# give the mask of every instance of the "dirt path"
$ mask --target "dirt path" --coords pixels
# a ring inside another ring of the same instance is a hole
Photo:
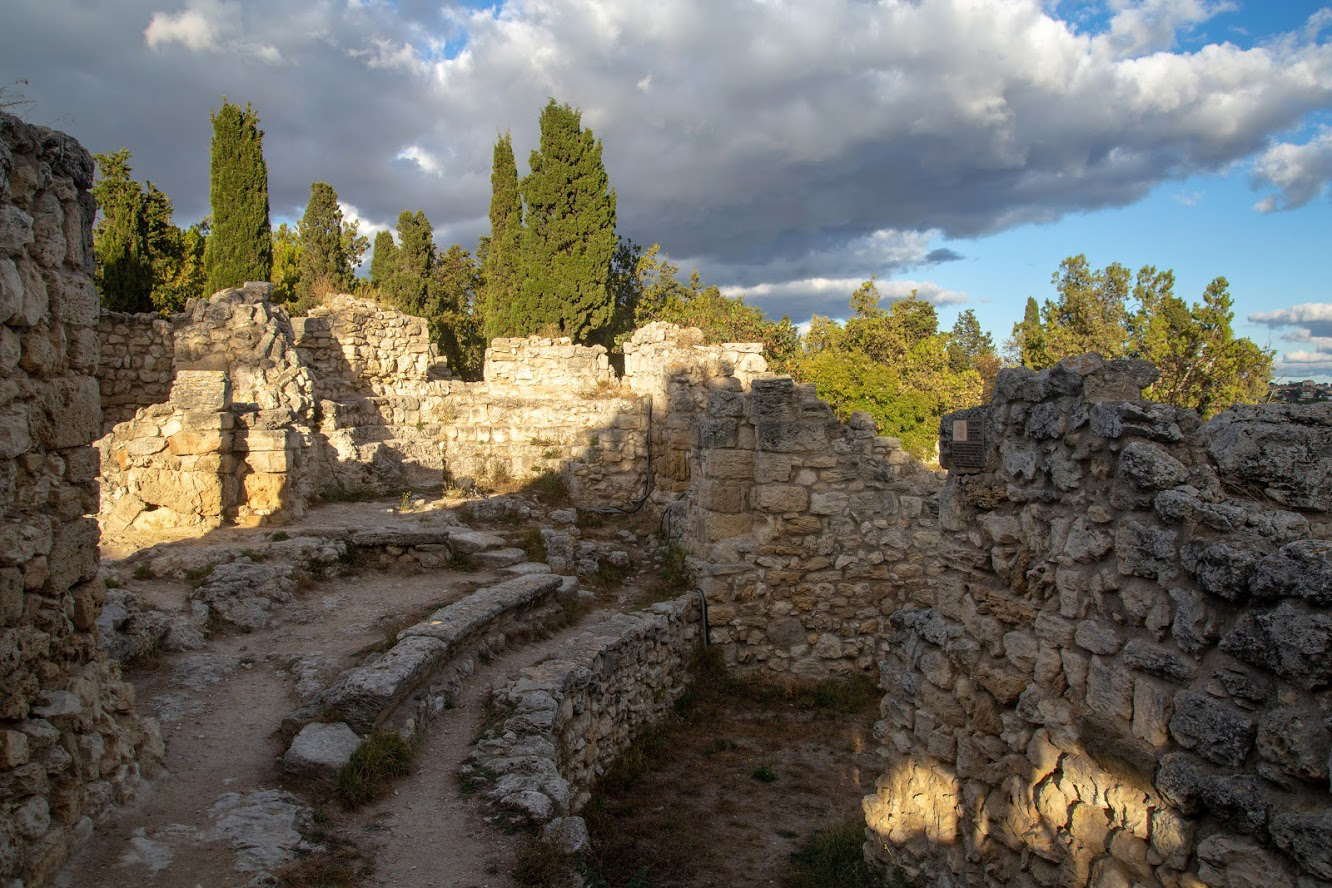
[[[308,623],[282,625],[245,635],[214,637],[199,651],[168,655],[127,672],[136,687],[139,710],[159,719],[167,746],[166,772],[153,776],[142,794],[97,828],[92,842],[65,867],[55,883],[62,888],[131,885],[218,888],[245,885],[254,872],[236,872],[247,847],[264,839],[232,830],[215,806],[229,792],[245,797],[278,789],[286,783],[277,765],[283,749],[275,736],[284,718],[305,700],[298,691],[302,683],[314,690],[352,662],[357,652],[382,642],[395,626],[467,594],[479,582],[494,580],[493,574],[441,571],[409,576],[374,572],[324,581],[301,595],[301,603],[315,615]],[[158,580],[151,583],[151,597],[162,607],[186,599],[187,587]],[[265,804],[247,818],[282,817],[281,805],[268,796],[257,796]],[[279,832],[280,823],[255,823],[256,828]]]
[[[563,642],[609,616],[605,611],[587,615],[580,623],[546,639],[509,652],[482,666],[463,685],[456,708],[434,722],[416,757],[412,774],[402,780],[388,796],[345,820],[349,831],[374,841],[375,870],[368,884],[396,888],[513,888],[515,884],[510,875],[520,836],[505,833],[483,820],[481,799],[463,794],[457,775],[483,725],[489,689],[522,668],[547,658]]]

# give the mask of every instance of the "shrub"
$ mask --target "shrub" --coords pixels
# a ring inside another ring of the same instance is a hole
[[[396,734],[384,733],[373,733],[364,741],[338,773],[334,791],[345,807],[350,810],[381,796],[390,780],[409,774],[412,751],[410,745]]]

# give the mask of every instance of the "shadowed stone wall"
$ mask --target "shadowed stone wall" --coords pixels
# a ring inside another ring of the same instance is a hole
[[[91,834],[94,818],[131,794],[139,782],[139,762],[156,760],[162,751],[155,724],[133,714],[134,691],[96,651],[96,619],[106,592],[97,578],[97,549],[98,453],[89,445],[98,434],[101,414],[96,381],[98,304],[92,278],[93,160],[72,138],[0,113],[0,883],[42,885],[79,843]]]

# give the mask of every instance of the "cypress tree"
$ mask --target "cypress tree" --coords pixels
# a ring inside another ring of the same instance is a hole
[[[616,199],[602,163],[601,145],[590,130],[582,130],[580,112],[551,99],[540,116],[540,149],[530,155],[531,172],[522,182],[522,195],[526,208],[526,224],[523,230],[521,306],[528,332],[550,328],[583,343],[614,320],[614,298],[607,285],[615,245]]]
[[[427,313],[432,271],[436,263],[432,227],[423,211],[403,211],[398,218],[398,242],[390,275],[382,286],[386,298],[394,306],[405,313],[423,316]]]
[[[485,341],[496,337],[514,335],[524,328],[524,317],[530,316],[519,302],[521,273],[519,265],[522,245],[522,201],[510,136],[507,132],[497,140],[493,154],[492,177],[492,197],[489,210],[491,230],[483,267],[484,284],[481,311]]]
[[[329,184],[316,182],[311,185],[311,197],[299,225],[300,259],[300,276],[296,291],[302,296],[308,294],[317,282],[322,282],[339,292],[345,291],[350,285],[351,271],[343,244],[343,219],[336,192]]]
[[[145,197],[139,184],[130,177],[128,148],[113,153],[95,155],[100,178],[92,190],[101,215],[94,232],[94,253],[97,261],[96,282],[103,304],[116,311],[146,312],[154,309],[151,297],[154,281]]]
[[[211,115],[214,131],[211,154],[210,200],[212,211],[212,231],[204,248],[208,293],[250,281],[268,281],[271,275],[272,250],[266,165],[262,153],[262,132],[258,127],[258,117],[249,104],[242,109],[224,99],[221,109]]]
[[[370,269],[370,279],[372,286],[384,288],[392,276],[396,261],[396,247],[392,233],[387,230],[383,230],[376,235],[373,245],[373,250]]]

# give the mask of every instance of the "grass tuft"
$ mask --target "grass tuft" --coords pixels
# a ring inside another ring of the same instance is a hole
[[[376,733],[370,735],[353,754],[347,764],[339,771],[334,789],[336,795],[346,808],[353,809],[382,795],[391,780],[404,776],[410,771],[412,752],[410,745],[396,734]]]
[[[791,855],[792,869],[789,888],[879,888],[883,883],[881,877],[864,860],[862,849],[865,838],[865,825],[863,819],[851,820],[815,832],[801,850]]]

